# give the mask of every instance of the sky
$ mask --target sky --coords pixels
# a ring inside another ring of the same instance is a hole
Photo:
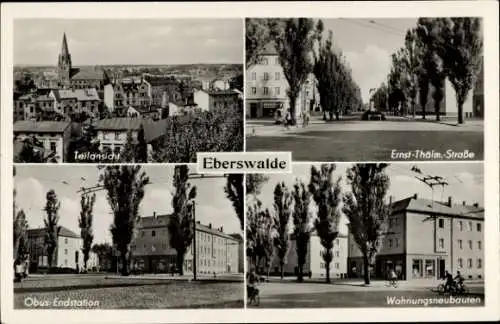
[[[183,64],[210,63],[243,64],[243,23],[241,19],[80,19],[17,19],[14,23],[14,65],[25,65],[55,66],[61,49],[63,35],[65,31],[73,65],[150,64]]]
[[[32,166],[16,165],[15,187],[17,191],[16,202],[18,210],[23,209],[26,213],[30,229],[43,227],[43,219],[47,216],[43,210],[46,200],[46,194],[51,188],[55,191],[61,203],[59,224],[79,234],[78,219],[80,212],[80,194],[76,192],[82,187],[91,187],[97,184],[99,175],[102,171],[95,166],[81,166],[61,165],[57,166],[43,165]],[[206,178],[189,180],[197,187],[196,210],[196,219],[207,226],[210,222],[216,228],[223,226],[225,233],[241,233],[239,220],[230,201],[226,197],[224,191],[226,178]],[[152,184],[146,186],[145,196],[140,207],[140,216],[152,216],[155,211],[158,215],[171,213],[173,166],[143,166],[144,170],[150,178]],[[97,191],[94,209],[94,243],[111,242],[110,228],[113,218],[107,200],[105,191]],[[195,172],[195,168],[191,167],[191,172]]]
[[[400,200],[411,196],[417,193],[419,198],[430,199],[437,201],[447,201],[450,195],[454,201],[459,204],[463,201],[470,205],[478,202],[480,206],[484,206],[484,195],[483,188],[484,180],[482,163],[393,163],[386,169],[390,179],[390,186],[388,196],[392,196],[394,201]],[[284,181],[287,186],[291,188],[297,179],[303,180],[306,185],[309,184],[311,163],[293,164],[292,174],[269,175],[269,181],[263,185],[259,198],[262,202],[264,207],[273,210],[273,191],[277,183]],[[416,173],[411,171],[412,166],[416,166],[426,175],[437,176],[441,176],[450,184],[442,190],[441,187],[435,187],[433,196],[431,189],[426,185],[415,178]],[[349,163],[337,163],[334,175],[334,181],[340,176],[342,176],[341,185],[344,192],[349,191],[349,188],[346,182],[346,170],[353,165]],[[340,229],[341,233],[347,233],[347,218],[342,214]],[[315,205],[311,204],[312,212]],[[321,164],[313,164],[318,166]]]
[[[417,18],[394,19],[360,19],[350,18],[348,19],[323,19],[325,31],[332,30],[334,41],[338,47],[342,50],[353,72],[353,77],[360,87],[364,103],[368,102],[369,98],[369,89],[378,87],[381,83],[385,81],[390,70],[391,62],[391,54],[404,45],[404,37],[407,30],[416,26]]]

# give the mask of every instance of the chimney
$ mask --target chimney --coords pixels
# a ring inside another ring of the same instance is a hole
[[[153,218],[156,219],[157,215],[156,216],[156,211],[154,211],[153,214]]]
[[[223,232],[223,226],[220,227],[220,232]]]
[[[451,207],[452,205],[452,198],[450,195],[448,198],[448,206]]]
[[[466,206],[466,201],[463,201],[463,206]]]
[[[472,205],[476,208],[479,208],[479,203],[475,202],[477,203],[475,203]]]
[[[210,222],[208,227],[211,229],[212,228],[212,224]]]
[[[416,199],[414,200],[418,199],[418,196],[416,192],[413,196],[413,199]]]

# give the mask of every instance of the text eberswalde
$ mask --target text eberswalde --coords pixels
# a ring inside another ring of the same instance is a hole
[[[197,165],[199,173],[284,173],[291,173],[291,152],[229,152],[213,153],[203,152],[197,154]]]

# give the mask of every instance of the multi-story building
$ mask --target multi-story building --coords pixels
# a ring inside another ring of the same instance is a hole
[[[119,109],[131,106],[135,108],[149,108],[151,105],[151,85],[142,78],[128,78],[115,83],[110,89],[105,86],[105,94],[112,89],[111,97],[112,95],[113,100],[108,100],[107,106],[110,111],[114,111],[115,109]]]
[[[138,232],[131,246],[132,250],[133,267],[146,272],[170,272],[176,267],[176,250],[170,247],[168,227],[169,215],[155,215],[141,218],[138,227]],[[207,227],[197,222],[196,227],[196,266],[198,274],[208,274],[237,273],[241,270],[239,258],[240,258],[239,250],[242,248],[243,243],[240,239],[224,233],[222,227],[214,229],[210,223]],[[193,273],[193,244],[188,249],[185,256],[183,268],[184,273]]]
[[[35,84],[38,89],[57,89],[58,87],[58,74],[53,72],[47,71],[45,71],[40,74],[35,80]]]
[[[253,65],[246,70],[245,90],[246,114],[248,118],[267,117],[273,117],[276,111],[280,112],[289,109],[289,101],[287,93],[288,89],[288,84],[284,75],[275,46],[271,42],[265,46],[258,63]],[[298,97],[296,101],[295,112],[296,118],[302,113],[308,111],[320,111],[317,90],[317,83],[314,76],[310,74],[306,82],[299,93]]]
[[[310,276],[315,278],[322,277],[326,277],[326,266],[323,257],[324,249],[321,244],[319,236],[315,233],[312,233],[308,247],[306,257],[306,261],[303,268],[303,272],[305,276]],[[330,278],[333,279],[347,278],[347,256],[348,252],[347,239],[346,235],[340,234],[333,242],[332,256],[333,258],[330,264]],[[284,270],[285,275],[297,275],[298,271],[297,262],[296,241],[292,234],[289,250],[286,259]],[[274,274],[280,274],[280,269],[279,260],[275,252],[270,272]]]
[[[65,227],[61,226],[60,229],[57,240],[57,248],[54,254],[55,258],[53,266],[61,268],[71,268],[75,270],[83,270],[84,263],[83,261],[84,257],[82,251],[83,241],[79,235]],[[28,229],[27,233],[28,241],[28,250],[30,266],[30,272],[36,272],[49,267],[48,259],[48,255],[45,242],[45,237],[47,233],[47,228],[39,228],[37,229]],[[89,252],[89,259],[87,262],[87,269],[91,269],[94,267],[98,267],[98,258],[93,252]]]
[[[59,56],[57,71],[59,87],[76,89],[95,88],[99,90],[103,89],[104,85],[108,83],[109,79],[103,68],[74,68],[72,65],[71,55],[69,52],[66,36],[64,33],[63,38],[61,52]]]
[[[137,140],[139,129],[143,123],[143,119],[139,117],[120,117],[118,118],[109,118],[98,120],[95,124],[95,129],[97,133],[97,138],[100,144],[99,151],[107,153],[118,153],[122,151],[127,141],[128,132],[131,132],[133,140]]]
[[[218,108],[225,108],[229,109],[237,107],[239,103],[239,93],[233,90],[199,90],[194,92],[194,102],[201,110],[206,111],[211,111]]]
[[[392,212],[388,220],[387,230],[383,237],[381,249],[376,258],[375,264],[371,268],[372,275],[381,278],[386,278],[389,270],[394,268],[400,279],[406,280],[422,278],[441,278],[447,270],[451,273],[460,271],[465,278],[484,278],[484,209],[477,204],[468,205],[464,202],[457,204],[453,202],[451,196],[447,202],[434,201],[420,198],[416,195],[396,202],[392,206]],[[363,276],[363,260],[362,255],[353,239],[349,236],[349,276]]]
[[[44,151],[47,156],[54,152],[57,162],[62,162],[66,161],[69,146],[71,131],[71,123],[67,121],[41,121],[37,122],[26,120],[14,122],[14,143],[21,143],[26,139],[33,136],[42,143]]]
[[[167,97],[167,102],[174,102],[182,100],[182,95],[179,86],[180,84],[176,78],[172,76],[158,75],[147,74],[143,74],[143,78],[150,86],[151,105],[157,106],[161,106],[165,96]]]
[[[77,114],[85,113],[89,116],[96,117],[99,112],[99,105],[101,100],[97,91],[93,88],[87,88],[85,89],[74,89],[52,90],[49,96],[54,100],[56,104],[54,108],[57,113],[66,116],[70,116]]]
[[[56,102],[53,96],[50,95],[50,92],[38,91],[36,92],[30,93],[17,97],[15,101],[15,115],[18,120],[34,120],[41,119],[44,112],[54,112],[56,109]]]

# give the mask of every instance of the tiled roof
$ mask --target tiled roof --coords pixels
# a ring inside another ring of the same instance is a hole
[[[57,102],[58,101],[66,99],[75,99],[78,101],[99,101],[99,95],[96,89],[92,88],[88,88],[90,89],[78,89],[70,90],[72,89],[58,90],[54,90],[54,94],[56,98]]]
[[[484,219],[484,208],[479,206],[475,206],[459,204],[452,204],[451,207],[445,202],[435,201],[418,198],[411,197],[395,202],[392,206],[393,213],[395,213],[404,210],[418,213],[435,214],[453,216],[458,216],[468,218]]]
[[[66,237],[76,238],[80,238],[80,235],[79,235],[67,228],[63,226],[60,226],[59,236]],[[28,235],[31,236],[44,236],[47,230],[46,228],[37,228],[35,229],[28,229]]]
[[[70,122],[66,121],[35,121],[24,120],[18,121],[14,124],[14,133],[20,133],[22,132],[27,133],[60,133],[65,132],[66,128],[70,126]]]
[[[72,75],[71,79],[76,80],[105,80],[106,76],[104,70],[97,68],[99,69],[91,68],[77,68],[72,71]]]
[[[95,125],[95,130],[139,130],[140,126],[144,120],[139,117],[118,117],[116,118],[109,118],[98,120]]]
[[[240,93],[233,91],[235,90],[210,90],[206,92],[211,96],[215,96],[226,95],[226,96],[231,95],[238,96],[239,94]]]
[[[265,45],[262,51],[262,55],[278,55],[278,53],[276,49],[275,44],[273,42],[269,42],[269,43]]]

